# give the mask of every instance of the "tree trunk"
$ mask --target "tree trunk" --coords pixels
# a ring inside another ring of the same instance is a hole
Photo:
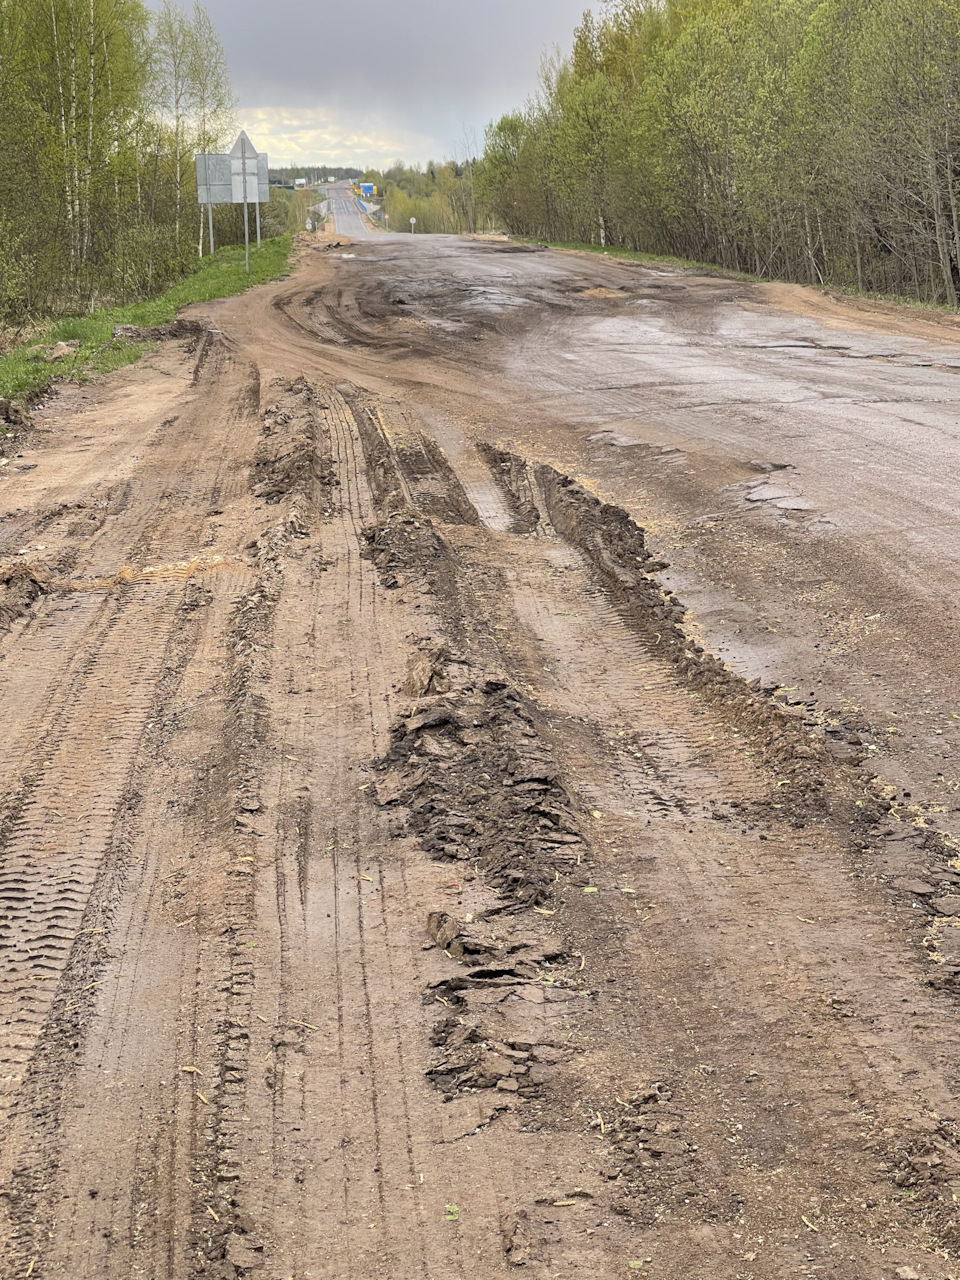
[[[960,209],[958,205],[953,156],[951,152],[947,157],[947,178],[952,227],[954,256],[955,263],[960,267]]]
[[[59,103],[59,115],[63,154],[63,178],[66,214],[70,230],[71,275],[74,267],[75,249],[75,235],[73,213],[73,192],[70,180],[70,153],[64,80],[60,46],[59,27],[56,11],[56,0],[50,0],[50,7]]]
[[[863,292],[863,281],[862,266],[860,246],[858,231],[855,220],[852,223],[852,233],[856,268],[858,292]]]
[[[934,157],[928,153],[927,160],[928,177],[930,185],[935,233],[939,261],[948,303],[955,309],[958,304],[957,291],[953,276],[952,263],[944,216],[943,202]]]
[[[805,200],[803,210],[805,234],[805,243],[809,267],[809,282],[812,286],[818,282],[822,284],[823,280],[816,262],[809,211]]]
[[[69,28],[70,86],[70,107],[69,112],[70,130],[71,175],[73,199],[72,214],[73,220],[75,256],[82,260],[82,242],[80,181],[78,147],[78,78],[76,28],[72,19]]]
[[[94,120],[95,86],[95,21],[94,0],[89,0],[89,28],[88,111],[86,157],[86,170],[84,178],[83,257],[89,259],[92,247],[92,199]]]

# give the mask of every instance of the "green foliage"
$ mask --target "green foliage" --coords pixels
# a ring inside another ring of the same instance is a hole
[[[249,287],[282,277],[290,271],[291,237],[283,236],[263,242],[261,250],[251,250],[250,275],[246,275],[244,248],[230,245],[203,260],[196,269],[155,298],[87,316],[66,318],[54,324],[30,342],[0,357],[0,396],[24,403],[42,393],[56,376],[82,380],[120,368],[139,359],[145,345],[112,338],[115,325],[131,325],[148,329],[171,322],[183,306],[239,294]],[[74,355],[53,365],[44,358],[44,352],[57,342],[80,341],[80,346]]]
[[[484,163],[475,159],[461,162],[452,160],[439,164],[432,161],[424,168],[418,165],[410,167],[399,160],[384,172],[368,170],[361,180],[374,183],[383,194],[382,206],[390,231],[410,232],[410,217],[416,217],[416,233],[457,234],[470,233],[493,228],[492,218],[483,201],[478,176]]]
[[[956,0],[701,0],[617,0],[599,21],[586,15],[568,60],[545,63],[539,95],[525,110],[505,116],[489,127],[477,186],[500,223],[514,233],[552,241],[582,241],[715,264],[764,276],[855,288],[956,306],[960,289],[960,3]]]
[[[194,178],[193,151],[222,146],[232,125],[233,99],[222,48],[203,6],[194,4],[189,14],[169,0],[152,15],[142,0],[0,0],[0,323],[16,327],[33,317],[95,309],[155,293],[190,268],[197,256],[204,232]],[[225,208],[216,212],[218,243],[235,242],[243,229],[233,208]]]

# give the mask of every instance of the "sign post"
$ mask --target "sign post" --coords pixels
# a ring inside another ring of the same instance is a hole
[[[269,164],[267,155],[256,151],[245,132],[241,133],[229,154],[201,154],[196,157],[198,203],[208,205],[211,251],[213,247],[212,204],[235,204],[243,206],[245,255],[246,269],[249,275],[250,230],[249,221],[249,204],[255,204],[257,247],[261,247],[261,231],[260,204],[269,200]]]
[[[209,238],[209,248],[211,257],[214,252],[214,238],[212,208],[213,207],[210,189],[209,174],[209,156],[204,154],[204,173],[207,191],[207,203]]]
[[[410,220],[411,229],[411,233],[415,233],[416,224],[417,220],[415,217],[411,217]]]
[[[259,155],[254,151],[256,162],[257,181],[255,198],[256,200],[255,211],[256,223],[257,245],[258,251],[261,247],[261,222],[260,217],[259,162]]]
[[[239,141],[241,148],[241,167],[243,202],[243,214],[245,241],[245,254],[246,274],[250,273],[249,244],[249,225],[246,174],[246,134],[242,130]]]

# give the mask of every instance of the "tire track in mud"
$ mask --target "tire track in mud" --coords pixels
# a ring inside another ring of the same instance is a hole
[[[80,1274],[127,1276],[130,1262],[120,1258],[123,1245],[131,1239],[145,1260],[157,1232],[172,1226],[154,1269],[165,1274],[184,1220],[179,1206],[192,1171],[179,1146],[157,1139],[149,1120],[182,1136],[191,1109],[176,1087],[178,1066],[143,1054],[144,1044],[156,1052],[159,1026],[175,1026],[181,1003],[189,1008],[192,990],[175,1001],[172,1018],[168,993],[179,996],[184,972],[194,976],[195,959],[185,954],[170,891],[169,781],[155,765],[169,723],[178,715],[183,669],[202,640],[208,596],[199,584],[189,585],[167,651],[148,730],[132,770],[125,807],[117,814],[111,845],[88,901],[83,934],[76,944],[7,1138],[4,1160],[10,1167],[10,1235],[6,1254],[25,1268],[34,1260],[40,1272],[78,1268]],[[197,1052],[189,1037],[179,1061],[191,1060]],[[171,1087],[166,1097],[154,1098],[157,1078]],[[181,973],[181,982],[164,986],[172,971]]]
[[[2,990],[5,1104],[12,1107],[3,1133],[0,1184],[6,1186],[3,1254],[35,1268],[47,1250],[46,1233],[37,1234],[38,1206],[50,1198],[58,1180],[65,1093],[100,997],[115,989],[98,971],[110,961],[104,944],[136,856],[144,763],[179,710],[167,686],[186,657],[199,575],[219,558],[195,556],[211,506],[245,482],[235,462],[244,452],[243,420],[248,411],[247,370],[226,358],[209,363],[208,376],[222,383],[232,407],[220,416],[205,408],[213,450],[198,466],[193,424],[184,421],[175,436],[157,437],[143,465],[149,480],[137,504],[119,503],[114,522],[101,523],[72,554],[90,577],[50,588],[44,617],[25,617],[5,647],[5,670],[39,678],[14,679],[5,703],[10,716],[5,774],[8,792],[0,878],[13,901],[4,903],[2,944],[9,960]],[[183,1169],[178,1169],[165,1194],[183,1185]],[[159,551],[170,559],[151,568],[148,560]],[[181,496],[192,482],[191,502],[184,504]],[[123,1151],[130,1139],[124,1133],[116,1149]],[[92,1148],[103,1140],[98,1126]]]
[[[804,747],[810,733],[725,676],[678,631],[681,605],[648,584],[640,532],[558,479],[511,461],[509,483],[450,425],[352,387],[306,381],[260,384],[241,360],[246,349],[291,374],[315,349],[270,312],[274,328],[211,344],[201,378],[208,402],[167,432],[177,483],[130,492],[133,514],[105,522],[97,553],[63,568],[89,585],[118,576],[128,545],[135,579],[68,596],[49,595],[14,624],[17,644],[36,639],[20,671],[50,655],[53,700],[18,689],[18,734],[47,770],[42,737],[94,695],[94,670],[141,609],[177,599],[138,741],[118,740],[129,761],[113,828],[58,990],[3,1141],[0,1273],[232,1279],[248,1274],[491,1280],[515,1265],[540,1280],[568,1271],[613,1280],[636,1258],[671,1280],[702,1274],[772,1280],[817,1268],[861,1274],[922,1262],[944,1240],[956,1138],[946,1121],[959,1048],[950,1009],[920,988],[889,904],[854,875],[844,823],[850,796]],[[524,896],[521,833],[542,858],[531,911]],[[774,811],[790,763],[802,802]],[[222,502],[234,513],[226,540],[205,519]],[[459,852],[501,842],[495,867]],[[204,441],[202,474],[191,473],[191,434]],[[890,1025],[904,999],[923,1022]],[[5,774],[19,788],[15,747]]]
[[[535,538],[504,534],[505,516],[524,510],[523,494],[511,494],[488,535],[447,525],[445,559],[455,566],[453,595],[439,603],[449,632],[495,660],[534,696],[571,792],[600,805],[589,833],[599,859],[589,892],[603,894],[608,905],[597,914],[574,882],[558,881],[556,910],[584,965],[621,986],[641,1016],[625,1020],[618,996],[588,1010],[575,1042],[580,1053],[536,1108],[548,1130],[567,1129],[571,1090],[587,1132],[600,1123],[600,1150],[606,1147],[612,1198],[650,1249],[669,1245],[675,1264],[699,1256],[696,1229],[708,1180],[733,1187],[733,1219],[747,1214],[778,1250],[770,1276],[800,1264],[790,1240],[769,1216],[741,1156],[718,1144],[715,1095],[697,1084],[705,1051],[722,1063],[721,1107],[731,1107],[748,1044],[783,1035],[792,1019],[808,1019],[813,1071],[753,1073],[755,1108],[732,1105],[743,1117],[734,1142],[762,1164],[770,1141],[769,1113],[787,1088],[803,1109],[782,1116],[793,1166],[780,1194],[789,1203],[806,1205],[814,1188],[849,1245],[860,1232],[843,1207],[845,1189],[877,1206],[875,1229],[886,1246],[854,1246],[872,1266],[892,1239],[922,1242],[931,1220],[889,1200],[902,1179],[914,1176],[928,1123],[939,1124],[942,1174],[926,1184],[925,1204],[940,1205],[960,1166],[952,1130],[936,1121],[937,1108],[948,1106],[949,1084],[927,1056],[926,1037],[903,1030],[880,1072],[868,1028],[849,1042],[822,1011],[848,999],[866,1028],[885,1016],[863,974],[879,971],[904,1000],[918,1000],[894,944],[879,955],[868,925],[879,905],[850,880],[845,817],[857,788],[827,764],[807,728],[768,705],[679,632],[677,603],[640,583],[651,604],[625,602],[618,592],[636,581],[606,549],[624,541],[644,555],[638,530],[618,527],[619,515],[584,548],[558,539],[550,520],[529,521]],[[618,888],[625,880],[653,902],[700,912],[701,928],[719,930],[688,956]],[[640,1094],[632,1114],[618,1054],[629,1060],[636,1035],[650,1042],[640,1078],[674,1081],[654,1088],[654,1118]],[[772,931],[777,962],[756,986],[739,957],[753,927]],[[949,1061],[959,1049],[950,1011],[926,998],[922,1015]],[[392,539],[393,560],[378,562],[389,575],[410,571],[429,535]],[[833,1162],[851,1145],[865,1145],[873,1157],[825,1182],[812,1151]],[[773,855],[782,841],[797,846],[792,857],[758,870],[756,830]],[[657,1003],[653,1006],[620,948],[630,948],[656,983]],[[774,787],[784,776],[795,779],[799,798],[786,808]],[[812,955],[806,925],[833,919]],[[540,1211],[530,1204],[522,1234],[524,1253]],[[652,770],[671,789],[670,802],[643,777]],[[678,1016],[664,1016],[672,992],[698,993],[676,1003]],[[700,955],[706,973],[726,975],[715,986],[695,974]],[[665,1204],[677,1221],[669,1231],[656,1227]],[[674,652],[656,652],[668,627],[673,627]],[[754,1030],[732,1035],[726,1020],[736,1008],[736,1022]],[[527,490],[549,508],[539,477]],[[689,893],[677,899],[675,869]],[[706,1049],[690,1049],[691,1026]],[[584,494],[588,521],[599,504]],[[473,446],[457,443],[460,464]],[[869,1118],[858,1099],[874,1099]],[[637,745],[625,760],[624,737]],[[902,1148],[890,1141],[903,1125]],[[603,1113],[614,1117],[604,1138]],[[710,1264],[722,1270],[723,1249]]]
[[[6,1107],[19,1088],[76,937],[95,878],[103,862],[158,679],[167,638],[179,605],[182,589],[154,585],[131,592],[128,607],[112,619],[84,681],[61,718],[54,739],[42,743],[43,775],[25,794],[7,824],[0,881],[3,918],[0,940],[0,1002],[6,1013],[0,1038],[0,1106]],[[98,768],[90,771],[90,760],[96,751]]]
[[[471,1253],[444,1227],[437,1159],[418,1061],[422,1056],[418,981],[407,967],[421,921],[406,859],[392,851],[390,837],[365,796],[368,761],[386,748],[393,682],[403,677],[406,649],[398,629],[419,621],[412,612],[388,600],[371,565],[360,557],[363,523],[374,515],[360,436],[346,401],[328,389],[321,394],[341,500],[320,530],[325,572],[313,577],[309,552],[288,567],[289,589],[298,606],[278,635],[278,650],[291,655],[275,675],[272,705],[296,696],[299,714],[283,727],[272,804],[282,814],[275,855],[277,965],[259,972],[260,1007],[269,1023],[292,1028],[277,1047],[273,1094],[272,1167],[268,1178],[250,1170],[250,1186],[272,1188],[261,1212],[277,1226],[268,1255],[280,1270],[307,1268],[322,1276],[401,1274],[415,1276],[462,1274]],[[480,1220],[499,1222],[495,1203],[490,1203]],[[478,1214],[484,1206],[476,1187],[471,1197]],[[299,646],[308,649],[307,665],[296,653]]]

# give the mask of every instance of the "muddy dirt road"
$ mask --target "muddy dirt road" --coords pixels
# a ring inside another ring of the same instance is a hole
[[[0,466],[0,1277],[483,1280],[500,1275],[742,1279],[939,1280],[959,1275],[960,873],[957,844],[957,332],[794,294],[491,242],[371,236],[342,253],[304,244],[292,278],[196,311],[194,331],[95,387],[61,389]]]

